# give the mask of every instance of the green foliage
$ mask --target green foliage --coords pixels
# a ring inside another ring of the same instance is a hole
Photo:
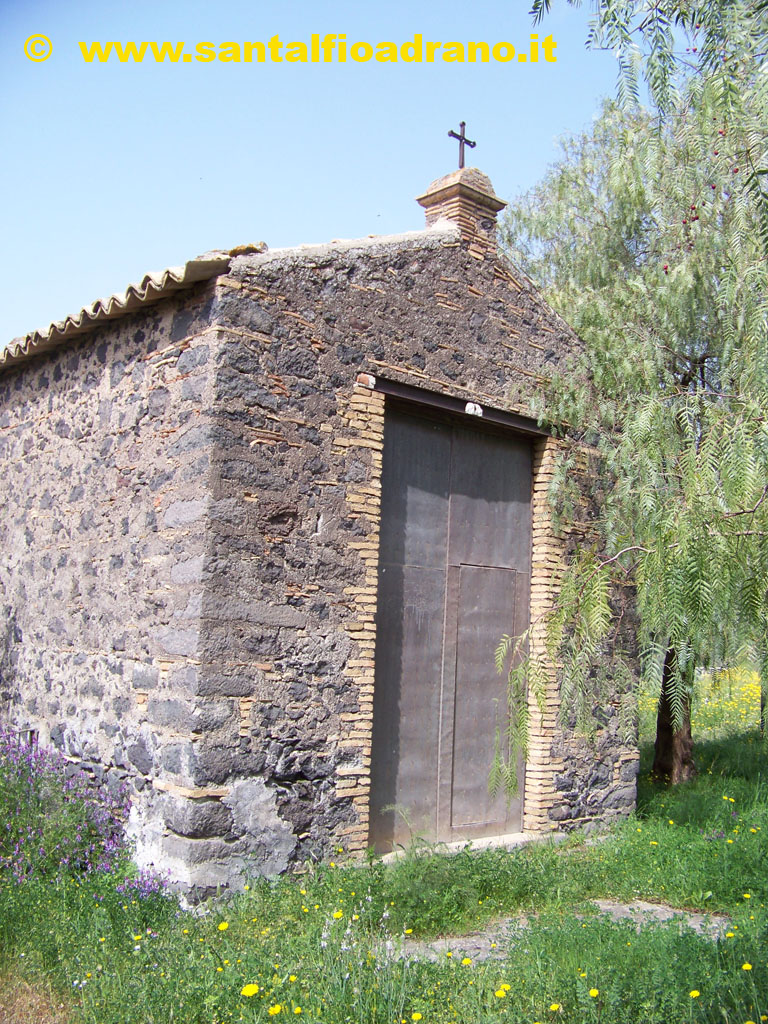
[[[548,669],[545,661],[540,654],[531,653],[529,641],[530,628],[517,638],[506,634],[501,639],[495,651],[496,670],[500,675],[507,673],[507,699],[508,713],[504,732],[498,731],[495,740],[495,747],[489,780],[489,791],[493,796],[502,788],[511,796],[516,795],[519,787],[518,776],[518,758],[527,759],[530,715],[528,702],[529,694],[534,698],[542,715],[544,711]]]
[[[672,707],[678,724],[698,666],[737,663],[748,655],[767,668],[768,516],[768,269],[768,74],[768,3],[764,0],[722,0],[691,4],[678,0],[595,0],[587,45],[611,48],[619,59],[619,108],[608,106],[590,134],[565,144],[563,158],[538,188],[509,211],[505,238],[512,256],[541,286],[586,342],[580,374],[553,382],[547,415],[572,425],[576,436],[598,448],[607,493],[593,551],[580,554],[550,627],[564,667],[564,711],[583,724],[599,694],[598,678],[605,654],[600,646],[612,585],[636,587],[640,652],[646,681],[658,687],[667,650],[673,651]],[[555,497],[559,518],[568,520],[572,500],[564,459]],[[652,113],[639,108],[641,74],[648,85]],[[538,21],[550,10],[552,0],[534,0],[532,13]],[[591,586],[594,574],[607,578],[608,590]]]
[[[692,76],[717,77],[723,107],[738,104],[738,91],[732,73],[747,64],[754,70],[765,56],[768,33],[768,5],[765,0],[704,0],[692,3],[681,0],[595,0],[586,44],[593,48],[610,49],[615,53],[619,66],[619,99],[637,103],[640,90],[640,74],[645,78],[652,100],[662,112],[675,107],[682,81]],[[552,0],[534,0],[531,14],[538,23],[552,7]],[[583,0],[567,0],[571,7],[580,7]]]
[[[69,1007],[72,1024],[256,1022],[297,1017],[334,1024],[388,1024],[420,1014],[424,1024],[506,1020],[584,1022],[748,1021],[768,1011],[768,882],[764,868],[768,850],[768,754],[755,732],[700,745],[701,775],[690,785],[667,792],[642,773],[638,816],[587,842],[582,836],[512,850],[462,851],[452,857],[419,845],[393,863],[372,862],[366,867],[317,866],[302,875],[252,881],[245,892],[186,912],[171,897],[126,891],[120,867],[58,879],[36,875],[20,887],[9,867],[0,871],[0,970],[38,984],[52,983]],[[729,914],[718,942],[674,923],[637,929],[633,922],[613,922],[595,912],[593,898],[638,899]],[[467,939],[455,936],[432,964],[413,940],[477,929],[514,913],[523,915],[489,960],[463,963]],[[259,986],[252,995],[242,995],[245,986]],[[24,813],[34,822],[32,805]]]
[[[608,105],[590,133],[565,143],[562,159],[535,190],[510,208],[503,233],[511,257],[528,273],[575,328],[585,345],[574,372],[552,381],[546,404],[552,422],[568,422],[572,438],[590,446],[602,485],[601,506],[592,542],[578,551],[565,578],[557,612],[550,622],[550,641],[563,667],[563,712],[584,729],[601,694],[600,675],[630,672],[630,663],[614,640],[620,605],[612,600],[618,586],[635,588],[640,654],[646,683],[659,687],[666,650],[674,650],[672,702],[680,723],[684,695],[690,690],[697,667],[764,658],[768,623],[768,435],[768,265],[761,239],[759,211],[736,182],[764,142],[768,111],[764,85],[750,68],[728,70],[740,93],[740,118],[734,123],[722,113],[722,77],[692,77],[664,118]],[[572,475],[564,458],[552,494],[561,520],[567,522],[574,504]]]
[[[83,774],[75,770],[57,753],[23,741],[21,736],[0,727],[0,872],[8,871],[19,886],[38,876],[47,879],[70,876],[74,873],[109,870],[116,862],[126,862],[128,851],[122,836],[122,824],[128,809],[124,796],[95,788]]]

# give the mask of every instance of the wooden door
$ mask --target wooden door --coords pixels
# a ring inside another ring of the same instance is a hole
[[[503,731],[506,718],[506,681],[495,672],[494,651],[502,634],[523,632],[528,622],[531,534],[530,500],[532,471],[530,443],[517,437],[418,412],[393,404],[387,406],[384,443],[370,818],[370,842],[380,851],[408,841],[411,834],[444,841],[500,834],[521,829],[521,799],[509,801],[505,794],[489,797],[488,780],[497,730]]]

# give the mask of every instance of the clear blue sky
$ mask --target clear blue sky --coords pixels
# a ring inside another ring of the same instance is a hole
[[[456,167],[456,145],[445,134],[465,119],[469,137],[478,141],[467,162],[489,174],[500,197],[509,199],[534,185],[557,155],[557,138],[586,128],[604,96],[613,92],[617,70],[611,55],[584,50],[589,5],[574,11],[561,0],[538,34],[555,36],[557,63],[366,63],[326,64],[250,63],[85,63],[78,41],[184,41],[191,52],[198,41],[293,40],[309,40],[311,33],[345,33],[348,41],[412,40],[416,32],[431,40],[508,41],[523,50],[532,31],[528,0],[344,2],[340,0],[115,0],[0,0],[0,100],[2,217],[0,345],[124,287],[148,271],[180,263],[210,249],[263,240],[273,247],[421,228],[424,214],[413,200],[431,181]],[[49,60],[33,63],[24,54],[24,40],[42,33],[54,44]]]

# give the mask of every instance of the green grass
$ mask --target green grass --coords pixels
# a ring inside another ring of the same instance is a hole
[[[454,856],[411,855],[392,865],[323,865],[310,872],[270,881],[253,880],[247,893],[209,904],[203,913],[187,913],[162,894],[118,893],[119,869],[61,878],[34,875],[21,885],[10,873],[0,874],[0,973],[63,994],[71,1024],[214,1024],[299,1019],[341,1024],[516,1022],[685,1022],[756,1023],[768,1012],[768,797],[765,782],[768,755],[757,730],[744,731],[741,700],[724,693],[711,695],[724,706],[711,714],[718,728],[699,726],[697,745],[698,779],[670,791],[648,778],[649,750],[645,750],[637,816],[602,836],[536,844],[511,852],[466,850]],[[727,914],[730,922],[724,938],[714,942],[674,923],[642,929],[600,917],[589,900],[598,897],[642,899]],[[464,964],[461,933],[507,916],[525,913],[529,919],[500,960]],[[433,963],[398,958],[407,937],[428,936],[452,934],[451,955]]]

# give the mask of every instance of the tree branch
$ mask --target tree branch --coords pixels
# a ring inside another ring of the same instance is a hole
[[[735,512],[725,513],[722,516],[723,519],[752,514],[757,511],[757,510],[763,502],[768,494],[768,484],[766,484],[759,499],[758,499],[756,503],[751,509],[741,510]]]

